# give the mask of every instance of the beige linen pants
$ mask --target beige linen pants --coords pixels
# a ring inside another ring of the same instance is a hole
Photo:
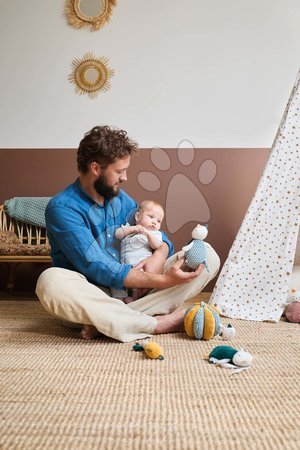
[[[122,342],[127,342],[151,336],[157,325],[157,320],[153,316],[161,314],[168,314],[173,311],[186,300],[198,294],[213,277],[217,274],[220,263],[219,257],[209,244],[207,244],[207,261],[209,272],[204,268],[198,277],[187,283],[160,290],[153,290],[144,297],[126,305],[121,300],[110,297],[104,290],[91,283],[80,273],[65,269],[52,267],[46,270],[41,274],[37,282],[36,293],[43,307],[52,315],[60,319],[76,324],[94,325],[100,332]],[[178,258],[179,252],[167,260],[164,267],[164,271]]]

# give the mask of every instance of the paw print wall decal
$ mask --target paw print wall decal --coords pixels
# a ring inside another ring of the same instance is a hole
[[[142,188],[150,192],[156,192],[165,186],[166,190],[165,213],[165,219],[167,228],[170,233],[175,233],[186,224],[189,222],[196,222],[205,223],[209,222],[211,215],[209,206],[204,196],[198,187],[189,175],[194,168],[195,151],[194,147],[190,141],[184,140],[179,143],[174,159],[177,159],[176,163],[170,155],[163,149],[156,147],[151,150],[150,158],[154,167],[159,170],[159,176],[151,171],[139,171],[137,181]],[[215,179],[217,172],[217,166],[213,160],[207,159],[201,163],[197,170],[197,180],[203,185],[208,185]],[[174,169],[174,165],[178,165],[178,161],[180,166],[179,171]]]

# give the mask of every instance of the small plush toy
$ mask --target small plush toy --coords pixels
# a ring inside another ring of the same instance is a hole
[[[290,295],[288,296],[287,303],[283,306],[287,306],[285,308],[284,314],[289,322],[298,323],[300,323],[300,291],[292,290]]]
[[[220,319],[218,310],[214,307],[203,302],[199,302],[192,305],[187,309],[185,313],[184,324],[185,330],[188,336],[198,339],[209,340],[220,333]]]
[[[290,304],[291,303],[295,302],[300,301],[300,291],[296,291],[295,289],[291,289],[287,298],[286,303],[283,304],[283,306],[286,306]]]
[[[235,328],[230,324],[228,324],[226,328],[224,325],[220,324],[220,337],[224,340],[229,340],[231,339],[235,336],[236,332]]]
[[[207,359],[211,363],[220,366],[224,368],[230,368],[235,369],[233,373],[237,373],[249,369],[253,361],[253,358],[251,354],[247,352],[242,349],[238,351],[232,347],[228,346],[216,346],[210,353]]]
[[[150,341],[143,341],[140,343],[135,343],[133,347],[134,352],[135,351],[144,351],[147,357],[151,359],[157,359],[162,360],[164,359],[163,352],[162,348],[160,347],[158,343]]]
[[[192,232],[192,236],[193,240],[186,246],[182,248],[185,258],[185,262],[188,267],[194,270],[201,264],[204,264],[208,272],[209,271],[206,260],[207,258],[205,245],[203,241],[207,236],[208,232],[206,227],[198,224]]]
[[[286,307],[285,312],[286,319],[290,322],[295,323],[300,323],[300,300],[291,303]]]

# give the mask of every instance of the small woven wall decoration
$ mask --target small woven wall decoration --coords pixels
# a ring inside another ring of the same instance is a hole
[[[93,53],[89,52],[84,55],[81,59],[77,58],[72,61],[72,72],[69,76],[69,82],[75,85],[75,92],[80,95],[87,94],[90,98],[94,98],[102,91],[106,91],[111,87],[110,83],[110,79],[114,74],[114,70],[109,67],[109,60],[105,57],[97,58]]]
[[[87,15],[85,7],[83,0],[66,0],[65,5],[65,13],[69,24],[75,28],[79,29],[85,27],[90,27],[90,31],[97,31],[110,21],[113,8],[116,6],[117,2],[116,0],[99,0],[100,9],[98,13],[94,15]]]

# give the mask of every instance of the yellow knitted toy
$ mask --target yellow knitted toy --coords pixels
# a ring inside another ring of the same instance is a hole
[[[219,311],[214,307],[203,302],[197,302],[189,307],[186,311],[184,321],[184,325],[186,332],[189,336],[199,340],[201,339],[205,340],[209,340],[220,333],[220,322]]]
[[[144,341],[141,343],[135,343],[133,347],[133,350],[138,351],[142,351],[144,350],[147,357],[151,359],[158,359],[162,360],[164,359],[163,352],[162,348],[160,347],[158,343],[151,341]]]

